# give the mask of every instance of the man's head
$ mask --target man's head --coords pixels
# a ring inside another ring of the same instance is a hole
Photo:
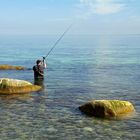
[[[37,60],[36,63],[38,65],[40,65],[42,61],[41,60]]]

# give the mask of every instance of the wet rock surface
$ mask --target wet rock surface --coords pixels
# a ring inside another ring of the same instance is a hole
[[[34,85],[27,81],[15,79],[4,78],[0,78],[0,94],[9,94],[24,93],[29,93],[27,92],[37,91],[41,89],[41,86]]]
[[[2,64],[4,65],[0,65],[0,70],[24,70],[25,68],[26,67],[18,66],[14,66],[6,64]]]
[[[93,100],[79,107],[80,110],[84,113],[91,116],[100,117],[104,118],[105,117],[122,117],[123,115],[123,118],[126,114],[134,112],[134,110],[135,110],[133,105],[129,101],[115,100]]]

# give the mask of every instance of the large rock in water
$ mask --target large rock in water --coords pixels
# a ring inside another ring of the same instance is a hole
[[[124,116],[123,117],[127,114],[134,111],[135,110],[133,106],[130,102],[126,101],[116,100],[93,100],[79,107],[80,110],[86,114],[89,115],[97,117],[120,117]]]
[[[0,70],[24,70],[25,68],[21,66],[15,66],[4,64],[2,65],[0,65]]]
[[[23,93],[28,93],[33,91],[37,91],[41,89],[41,87],[36,85],[34,85],[29,82],[22,80],[12,79],[4,78],[0,78],[0,94],[8,94]]]

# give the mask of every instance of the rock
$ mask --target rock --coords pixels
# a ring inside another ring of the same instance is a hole
[[[120,117],[125,115],[129,113],[134,111],[135,110],[133,106],[130,102],[126,101],[116,100],[93,100],[79,107],[80,110],[86,114],[89,115],[97,117]]]
[[[24,70],[25,68],[26,67],[18,66],[13,66],[5,64],[4,65],[0,65],[0,70]]]
[[[90,127],[84,127],[84,130],[89,132],[93,132],[93,129]]]
[[[5,78],[0,78],[0,94],[9,94],[22,93],[26,93],[34,91],[37,91],[41,89],[41,86],[34,85],[29,82],[22,80],[13,79]]]

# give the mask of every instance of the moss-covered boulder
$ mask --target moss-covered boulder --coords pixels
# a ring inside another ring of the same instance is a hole
[[[22,80],[12,79],[4,78],[0,78],[0,94],[9,94],[24,93],[28,93],[33,91],[37,91],[41,89],[41,87],[36,85],[34,85],[29,82]]]
[[[123,117],[127,114],[134,111],[135,110],[132,104],[133,103],[127,102],[129,101],[113,100],[93,100],[79,107],[80,110],[86,114],[89,115],[97,117],[120,117],[124,116]]]
[[[4,64],[2,65],[0,65],[0,70],[24,70],[25,68],[26,67],[19,66],[15,66]]]

